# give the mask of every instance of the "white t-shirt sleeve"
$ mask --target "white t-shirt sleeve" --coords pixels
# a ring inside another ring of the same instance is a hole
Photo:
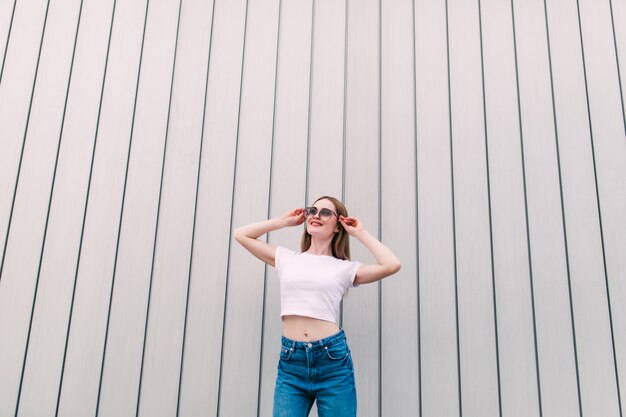
[[[359,262],[353,261],[349,261],[350,263],[350,267],[349,267],[347,276],[348,278],[348,283],[347,287],[357,287],[360,285],[354,283],[355,277],[356,279],[356,274],[359,268],[362,264]]]
[[[275,270],[280,277],[281,268],[289,262],[293,257],[296,253],[289,249],[281,246],[277,246],[275,254]]]

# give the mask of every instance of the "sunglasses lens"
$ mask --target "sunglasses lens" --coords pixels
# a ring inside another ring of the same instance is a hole
[[[327,208],[322,208],[319,212],[319,218],[322,220],[328,220],[333,215],[333,211]],[[318,209],[315,207],[307,207],[304,211],[307,218],[313,217],[318,214]]]
[[[320,218],[324,220],[328,220],[332,214],[331,210],[327,209],[328,208],[324,208],[320,210]]]

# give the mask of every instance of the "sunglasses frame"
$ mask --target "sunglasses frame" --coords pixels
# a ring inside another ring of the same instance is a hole
[[[325,221],[330,219],[331,215],[335,215],[338,219],[339,217],[337,213],[330,209],[326,208],[318,209],[317,207],[311,206],[313,207],[308,207],[304,208],[305,217],[308,219],[308,218],[315,217],[316,214],[319,214],[320,219]],[[326,215],[324,215],[325,218],[322,217],[322,211],[323,211],[326,210],[332,214]],[[311,209],[316,211],[314,213],[310,213]]]

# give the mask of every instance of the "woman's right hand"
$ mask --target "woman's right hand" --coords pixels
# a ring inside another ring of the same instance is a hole
[[[285,223],[285,227],[289,227],[296,226],[302,224],[305,220],[305,214],[303,208],[297,208],[285,214],[280,218]]]

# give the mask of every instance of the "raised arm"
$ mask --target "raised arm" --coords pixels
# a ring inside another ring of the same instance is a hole
[[[281,217],[258,222],[239,227],[234,230],[234,236],[235,240],[251,253],[264,262],[272,266],[275,266],[275,257],[276,247],[260,240],[257,238],[266,233],[286,227],[295,226],[303,223],[305,219],[304,211],[301,207],[287,213]]]
[[[358,285],[375,282],[393,274],[399,271],[401,267],[401,263],[392,251],[365,230],[362,224],[357,218],[340,216],[339,221],[347,232],[364,244],[375,257],[377,264],[365,265],[360,266],[357,271],[354,283]]]

